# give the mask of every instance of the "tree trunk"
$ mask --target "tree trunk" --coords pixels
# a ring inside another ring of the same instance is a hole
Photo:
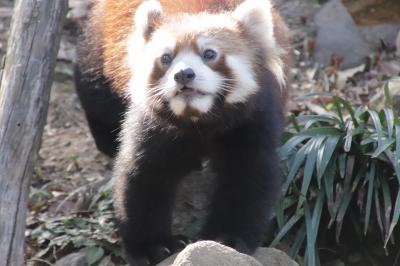
[[[54,68],[61,35],[63,22],[68,8],[68,0],[16,0],[8,48],[0,88],[0,266],[19,266],[24,264],[24,236],[29,186],[35,160],[37,155],[46,118]]]

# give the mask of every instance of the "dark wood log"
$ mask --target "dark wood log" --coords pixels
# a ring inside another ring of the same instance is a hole
[[[29,186],[35,160],[37,155],[46,118],[54,68],[61,35],[63,22],[68,9],[68,0],[16,0],[10,35],[0,89],[0,266],[19,266],[24,264],[24,237],[27,208],[27,198],[29,190]]]

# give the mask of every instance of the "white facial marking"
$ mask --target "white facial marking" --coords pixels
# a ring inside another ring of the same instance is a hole
[[[197,45],[201,51],[204,51],[206,49],[211,49],[217,52],[218,56],[220,53],[220,52],[218,48],[214,43],[215,42],[212,38],[203,36],[200,36],[197,40]]]
[[[272,11],[271,13],[272,6],[270,0],[246,0],[237,7],[233,13],[233,17],[249,28],[255,34],[263,33],[262,35],[258,35],[259,37],[263,36],[268,43],[275,43],[273,28]]]
[[[246,0],[236,8],[232,14],[234,18],[246,27],[253,37],[259,38],[267,52],[268,57],[265,63],[275,76],[280,83],[282,88],[285,84],[285,77],[283,69],[284,66],[280,56],[285,52],[277,43],[275,38],[272,11],[272,5],[270,0]]]
[[[160,42],[150,42],[147,46],[140,32],[133,32],[128,40],[127,47],[127,61],[132,73],[132,77],[128,85],[128,91],[132,100],[136,106],[140,107],[144,110],[147,108],[161,109],[162,105],[158,95],[155,100],[150,98],[148,90],[152,90],[159,85],[157,84],[148,84],[150,73],[153,71],[154,61],[149,59],[151,58],[157,60],[163,54],[171,51],[175,48],[176,40],[171,35],[166,32],[157,32],[153,35],[162,40],[162,47],[160,47]]]
[[[147,0],[140,4],[135,14],[135,22],[136,30],[142,33],[142,34],[146,32],[149,28],[150,24],[152,23],[151,19],[155,19],[157,16],[161,16],[162,12],[162,8],[160,3],[156,0]]]
[[[190,101],[189,105],[194,108],[198,110],[201,113],[207,113],[212,107],[214,101],[214,97],[210,95],[205,95],[207,96],[197,97]]]
[[[186,102],[183,98],[179,97],[175,97],[170,100],[169,105],[172,111],[178,116],[182,115],[187,106]]]
[[[227,95],[226,100],[229,103],[241,103],[245,102],[248,98],[250,96],[258,91],[258,86],[255,80],[255,76],[254,76],[252,67],[250,63],[244,56],[232,55],[227,55],[226,58],[226,62],[229,67],[232,71],[234,76],[237,83],[232,91]]]
[[[207,66],[202,60],[200,56],[189,50],[184,50],[177,55],[174,60],[172,64],[166,74],[162,79],[160,83],[165,84],[165,88],[167,88],[165,92],[166,97],[169,98],[173,97],[176,93],[182,86],[182,85],[176,83],[174,79],[174,75],[178,72],[187,68],[192,68],[196,76],[194,80],[190,82],[187,86],[191,87],[200,91],[206,93],[214,94],[218,92],[218,87],[221,83],[222,76],[217,73]]]
[[[169,99],[170,107],[173,112],[178,116],[183,114],[183,113],[188,105],[201,113],[207,113],[212,107],[216,95],[219,91],[222,83],[223,77],[205,64],[199,55],[188,49],[180,52],[174,59],[165,76],[161,79],[160,83],[163,87],[163,93],[166,99]],[[176,95],[179,89],[180,89],[184,86],[177,83],[174,79],[174,75],[178,72],[187,68],[192,68],[196,76],[193,81],[192,81],[185,85],[208,95],[195,95],[190,98],[184,98]]]

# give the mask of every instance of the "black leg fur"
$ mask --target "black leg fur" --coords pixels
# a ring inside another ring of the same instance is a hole
[[[90,130],[94,138],[97,148],[102,152],[111,157],[115,156],[119,143],[117,139],[120,131],[122,117],[126,109],[126,104],[120,96],[112,92],[110,83],[102,76],[87,74],[82,74],[78,66],[75,66],[74,73],[75,84],[76,90],[86,116]]]
[[[241,252],[251,254],[261,243],[264,238],[271,216],[271,212],[279,194],[281,180],[274,143],[270,141],[272,136],[261,125],[249,124],[240,127],[217,138],[212,145],[211,156],[213,166],[218,178],[218,184],[215,194],[211,212],[203,232],[203,238],[215,240],[232,247]]]
[[[127,258],[131,265],[145,265],[147,259],[153,265],[165,258],[175,251],[183,247],[179,240],[171,236],[171,223],[172,207],[178,183],[187,173],[200,164],[200,147],[190,138],[168,136],[168,133],[164,133],[153,127],[148,129],[138,124],[134,130],[128,125],[122,141],[130,142],[130,145],[123,145],[115,166],[116,177],[116,198],[115,202],[118,217],[120,221],[119,230],[126,252]],[[125,123],[132,125],[132,120]]]

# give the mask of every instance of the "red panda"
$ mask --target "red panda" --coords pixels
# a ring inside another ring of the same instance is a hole
[[[218,178],[210,213],[199,238],[218,241],[250,255],[261,244],[267,229],[273,207],[278,198],[282,181],[276,150],[283,126],[286,79],[288,55],[286,26],[268,0],[95,0],[80,47],[80,62],[75,71],[77,90],[98,147],[109,155],[116,155],[114,170],[116,211],[127,260],[131,265],[154,264],[180,248],[180,240],[171,235],[171,211],[177,186],[184,176],[197,167],[204,158],[208,159]],[[118,145],[115,129],[120,136]]]

